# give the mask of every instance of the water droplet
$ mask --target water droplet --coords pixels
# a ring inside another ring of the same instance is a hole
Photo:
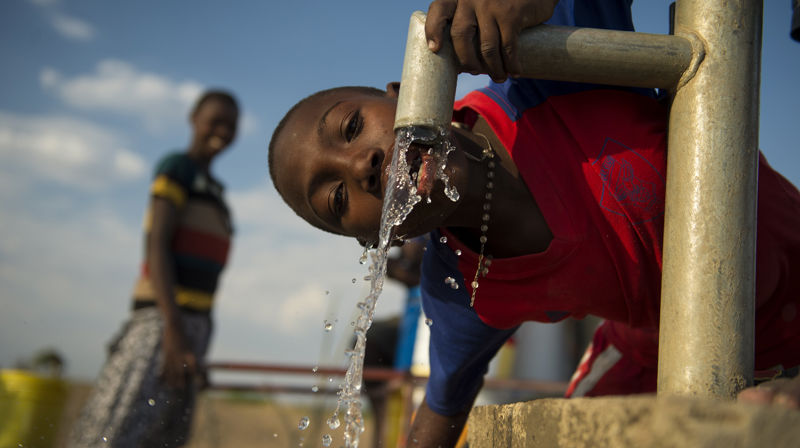
[[[147,402],[149,406],[154,407],[156,403],[154,399],[150,398]]]
[[[313,385],[315,386],[312,386],[311,391],[315,393],[319,391],[319,387],[317,385]]]
[[[327,289],[325,292],[326,295],[329,295],[330,293],[329,289],[328,291]]]
[[[451,284],[455,282],[455,279],[449,276],[445,278],[444,281],[447,284]]]
[[[460,195],[456,188],[453,186],[449,185],[445,187],[444,191],[446,195],[452,202],[456,202],[460,199]]]
[[[327,447],[331,445],[332,441],[332,437],[328,434],[324,434],[322,438],[322,442],[323,446]]]
[[[459,289],[459,284],[456,282],[454,282],[450,284],[451,288],[455,290]]]
[[[367,260],[368,248],[365,246],[363,251],[359,259],[359,263],[363,265],[366,264]]]
[[[366,281],[370,281],[372,280],[372,276],[371,275],[367,275],[363,278],[365,282]]]
[[[441,236],[443,237],[440,237],[439,241],[444,244],[447,243],[448,240],[446,236]]]
[[[330,332],[333,328],[333,324],[330,322],[326,320],[324,323],[324,328],[325,332]]]
[[[429,318],[426,318],[424,322],[429,327],[433,325],[433,320]]]
[[[455,253],[457,256],[461,256],[462,255],[462,251],[460,249],[456,249],[455,252]]]
[[[332,415],[327,421],[327,422],[328,427],[333,430],[338,429],[341,423],[339,419],[337,414]]]
[[[312,366],[312,372],[315,373],[317,372],[319,368],[318,366],[314,366],[313,368]]]
[[[333,382],[333,378],[332,377],[328,377],[328,382],[331,383]]]
[[[299,420],[298,427],[299,430],[304,430],[308,428],[309,424],[309,419],[306,415]]]
[[[356,278],[352,278],[351,282],[354,284],[358,281],[357,280]]]

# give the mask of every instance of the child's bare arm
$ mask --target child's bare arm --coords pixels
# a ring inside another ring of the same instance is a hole
[[[445,448],[454,447],[458,441],[467,419],[469,413],[461,413],[454,416],[443,416],[432,411],[428,406],[424,399],[416,414],[407,441],[408,447],[438,447]]]
[[[166,199],[153,197],[152,219],[147,246],[148,267],[156,298],[157,305],[164,321],[162,348],[164,359],[161,376],[171,387],[182,388],[186,386],[187,380],[195,374],[197,369],[197,361],[186,340],[178,307],[175,301],[174,292],[175,281],[173,260],[170,249],[178,220],[178,212],[173,204]]]
[[[745,401],[754,403],[771,404],[779,405],[794,409],[800,409],[800,376],[793,378],[779,378],[762,384],[756,387],[752,387],[744,390],[739,394],[738,399],[741,401]]]
[[[479,73],[488,73],[494,81],[503,82],[509,74],[518,74],[521,70],[517,53],[517,42],[519,34],[523,29],[537,25],[549,19],[558,0],[434,0],[429,7],[425,28],[429,46],[434,52],[439,51],[448,23],[455,52],[462,72]]]

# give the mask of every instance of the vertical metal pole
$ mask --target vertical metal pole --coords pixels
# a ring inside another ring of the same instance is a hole
[[[675,94],[670,120],[658,379],[658,393],[728,398],[751,383],[754,360],[754,315],[757,161],[762,4],[761,0],[678,0],[674,32],[705,47],[705,56],[695,76],[679,85]]]

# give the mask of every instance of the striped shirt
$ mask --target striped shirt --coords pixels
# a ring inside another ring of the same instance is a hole
[[[175,153],[166,156],[158,163],[150,190],[152,198],[167,199],[178,210],[178,223],[171,243],[174,271],[176,304],[181,308],[199,311],[208,311],[212,308],[214,295],[220,275],[227,261],[233,231],[229,210],[223,198],[223,186],[200,168],[184,153]],[[154,305],[156,297],[150,278],[146,257],[133,293],[134,309]],[[152,200],[145,217],[144,226],[146,243],[152,224]]]

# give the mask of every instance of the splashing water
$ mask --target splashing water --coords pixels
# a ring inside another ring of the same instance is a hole
[[[338,403],[333,415],[327,422],[332,430],[339,425],[338,413],[343,409],[345,425],[344,432],[345,446],[349,448],[358,448],[360,434],[365,430],[361,407],[360,395],[363,373],[364,352],[366,343],[366,333],[372,323],[375,305],[382,290],[386,271],[386,263],[390,246],[393,239],[399,239],[393,232],[395,227],[403,223],[415,205],[423,199],[418,192],[416,182],[418,173],[410,173],[407,155],[411,143],[417,140],[412,129],[400,129],[397,133],[396,141],[383,203],[379,240],[375,249],[369,251],[371,256],[368,276],[364,279],[370,282],[370,291],[366,299],[358,304],[360,314],[354,326],[356,341],[354,348],[348,352],[349,364],[344,380],[338,393]],[[454,202],[459,199],[459,193],[450,183],[445,171],[448,154],[454,150],[447,137],[449,129],[441,129],[436,133],[439,137],[435,145],[431,146],[427,153],[434,164],[435,180],[443,181],[445,195]]]

